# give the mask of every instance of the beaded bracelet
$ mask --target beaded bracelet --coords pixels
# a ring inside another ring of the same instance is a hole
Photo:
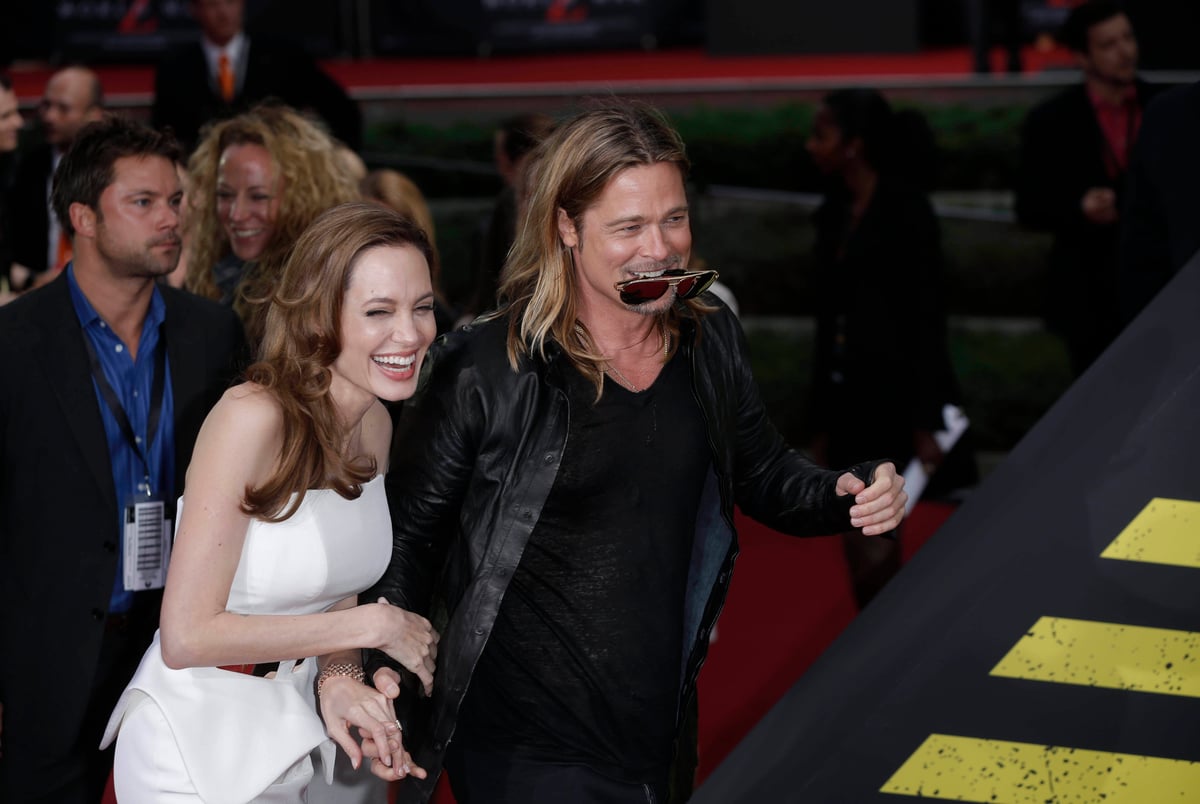
[[[320,672],[316,681],[315,692],[316,696],[320,697],[325,682],[331,678],[342,676],[352,678],[360,683],[365,683],[365,675],[363,669],[360,665],[349,663],[332,663],[324,667]]]

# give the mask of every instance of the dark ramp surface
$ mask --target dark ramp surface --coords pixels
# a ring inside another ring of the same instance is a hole
[[[692,799],[697,804],[744,802],[895,802],[914,796],[980,802],[1200,802],[1200,413],[1200,259],[1193,259],[1096,364],[1060,400],[865,612],[859,616],[715,771]]]

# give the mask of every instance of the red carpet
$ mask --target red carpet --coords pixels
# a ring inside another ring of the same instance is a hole
[[[837,538],[794,539],[784,536],[739,515],[736,521],[741,549],[727,601],[699,681],[700,703],[700,760],[697,779],[702,782],[857,614],[840,542]],[[951,505],[921,502],[906,523],[902,547],[907,561],[954,511]]]

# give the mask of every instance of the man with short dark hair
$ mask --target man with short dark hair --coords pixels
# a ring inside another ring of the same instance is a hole
[[[311,110],[325,122],[331,133],[354,151],[362,146],[362,114],[340,85],[321,70],[309,54],[288,42],[257,34],[252,36],[244,31],[245,0],[189,0],[190,10],[200,29],[200,40],[170,49],[156,70],[152,122],[158,128],[170,127],[187,149],[193,148],[205,123],[231,117],[270,97],[302,111]]]
[[[103,114],[103,95],[100,80],[93,71],[84,67],[70,66],[53,73],[46,86],[37,113],[45,141],[22,154],[11,195],[13,260],[12,277],[15,291],[50,280],[71,258],[70,239],[63,231],[50,209],[50,183],[56,167],[77,134],[84,126],[99,119]]]
[[[687,270],[691,244],[683,143],[660,115],[642,104],[625,103],[581,113],[550,134],[533,169],[527,213],[506,265],[499,313],[445,338],[430,352],[428,382],[419,400],[404,410],[387,481],[395,534],[392,562],[377,588],[364,594],[428,613],[441,633],[435,688],[426,713],[409,718],[405,742],[429,777],[402,782],[400,801],[425,801],[444,763],[459,803],[663,802],[690,792],[696,760],[696,682],[738,551],[733,506],[783,532],[806,536],[860,528],[867,536],[888,533],[901,521],[906,497],[892,463],[868,463],[842,473],[819,468],[786,445],[770,423],[754,382],[738,320],[707,290],[717,273]],[[374,682],[384,692],[400,694],[388,669],[379,669]]]
[[[1016,200],[1016,214],[1022,225],[1055,234],[1048,265],[1046,314],[1047,326],[1064,340],[1073,373],[1078,376],[1098,357],[1120,330],[1115,288],[1119,239],[1120,195],[1144,108],[1153,89],[1137,77],[1138,47],[1130,21],[1119,5],[1109,0],[1090,0],[1072,10],[1060,30],[1059,39],[1071,49],[1083,74],[1083,83],[1069,88],[1032,109],[1025,124]]]
[[[178,210],[182,193],[174,165],[180,153],[173,141],[143,125],[113,117],[82,128],[58,166],[52,188],[53,208],[74,244],[74,259],[55,280],[0,309],[0,361],[7,375],[0,396],[0,801],[96,804],[111,768],[111,753],[97,748],[108,716],[154,634],[169,548],[174,506],[200,423],[228,384],[244,346],[240,323],[228,308],[160,284],[179,259]],[[59,672],[46,672],[50,659]]]

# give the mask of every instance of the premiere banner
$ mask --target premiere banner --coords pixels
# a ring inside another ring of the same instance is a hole
[[[377,55],[417,55],[429,53],[487,55],[496,52],[524,52],[587,48],[609,48],[624,49],[655,46],[659,25],[676,25],[685,5],[677,0],[418,0],[400,5],[378,0],[371,7],[373,47]]]
[[[107,2],[103,0],[60,0],[56,3],[55,20],[55,37],[64,61],[91,63],[96,62],[153,62],[171,46],[196,37],[196,26],[190,14],[188,0],[125,0],[121,2]]]
[[[1189,264],[1086,374],[1078,380],[981,486],[724,761],[694,796],[693,804],[808,802],[895,802],[915,798],[984,802],[1068,802],[1118,804],[1200,801],[1200,314],[1200,256]]]
[[[198,28],[190,13],[191,0],[58,0],[55,6],[55,42],[62,61],[85,63],[154,63],[170,48],[198,37]],[[335,55],[344,48],[342,5],[319,0],[245,0],[244,26],[251,34],[258,32],[293,41],[317,58]]]
[[[582,45],[592,47],[638,47],[644,43],[653,47],[652,0],[543,0],[536,2],[521,0],[478,0],[483,9],[480,39],[496,51],[550,49]]]

